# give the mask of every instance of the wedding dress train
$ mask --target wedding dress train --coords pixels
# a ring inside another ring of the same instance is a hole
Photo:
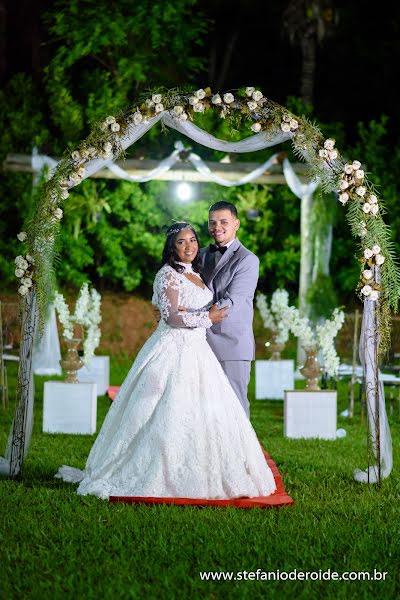
[[[267,496],[273,493],[276,487],[272,472],[267,464],[254,430],[217,359],[206,341],[206,328],[212,325],[208,315],[208,307],[213,298],[210,290],[192,282],[185,276],[166,264],[155,276],[153,303],[159,307],[162,318],[157,328],[141,349],[107,415],[89,455],[84,471],[65,466],[61,467],[55,476],[70,482],[79,482],[77,493],[83,495],[91,494],[104,498],[111,496],[226,499],[242,497]],[[188,307],[188,312],[178,311],[179,304]],[[189,266],[186,270],[194,273]]]

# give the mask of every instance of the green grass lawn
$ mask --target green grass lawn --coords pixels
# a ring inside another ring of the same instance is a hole
[[[277,464],[288,492],[295,501],[295,506],[276,509],[235,509],[111,504],[98,498],[76,496],[75,487],[53,478],[61,463],[82,468],[95,436],[42,434],[42,402],[44,377],[37,377],[34,430],[30,449],[19,480],[0,480],[0,599],[50,598],[102,599],[155,598],[167,599],[266,598],[371,598],[377,594],[384,599],[398,597],[400,592],[399,574],[400,542],[399,498],[400,492],[398,459],[400,420],[397,412],[390,418],[394,452],[394,468],[390,477],[379,488],[355,483],[352,478],[352,469],[367,466],[367,435],[358,410],[353,420],[338,417],[338,426],[346,429],[347,437],[333,441],[285,439],[283,435],[283,401],[256,402],[252,393],[252,422],[261,441]],[[261,571],[360,571],[373,573],[374,569],[387,572],[386,581],[273,581],[244,579],[233,581],[202,581],[199,573],[205,571],[252,572]],[[111,384],[121,384],[130,364],[127,359],[112,359]],[[0,453],[4,450],[12,413],[11,405],[9,410],[1,410]],[[98,428],[111,403],[103,396],[98,402]],[[343,383],[339,387],[338,412],[347,407],[347,388]],[[10,382],[15,384],[15,365],[8,366]]]

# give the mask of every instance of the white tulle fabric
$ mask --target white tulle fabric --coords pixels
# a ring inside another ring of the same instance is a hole
[[[62,375],[62,370],[60,365],[61,355],[60,346],[55,309],[54,304],[50,304],[49,310],[45,325],[44,333],[41,337],[36,329],[33,348],[32,364],[33,372],[38,375]]]
[[[211,323],[208,317],[207,307],[213,298],[209,289],[200,287],[168,266],[164,266],[155,277],[153,301],[160,309],[162,318],[156,330],[141,349],[106,417],[102,427],[89,455],[84,472],[64,465],[55,476],[70,482],[79,482],[77,493],[83,495],[92,494],[106,499],[111,495],[145,497],[174,497],[220,499],[271,495],[276,489],[273,475],[266,462],[256,435],[219,363],[206,340],[206,329]],[[179,314],[178,308],[180,304],[191,309],[190,315]]]

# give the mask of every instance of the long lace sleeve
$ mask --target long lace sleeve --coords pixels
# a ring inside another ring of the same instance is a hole
[[[179,289],[182,284],[178,274],[172,270],[164,270],[157,274],[154,286],[153,304],[157,305],[160,311],[162,319],[170,326],[176,328],[209,328],[213,325],[208,315],[208,309],[199,309],[194,311],[186,312],[178,310],[179,302]]]

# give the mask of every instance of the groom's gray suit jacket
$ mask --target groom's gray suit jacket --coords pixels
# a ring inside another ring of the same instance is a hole
[[[200,254],[203,272],[202,274],[207,285],[214,293],[214,302],[218,302],[220,308],[228,306],[228,317],[224,319],[207,330],[207,341],[220,361],[229,361],[233,360],[252,361],[255,356],[255,344],[253,330],[253,302],[259,274],[259,260],[256,255],[243,246],[238,239],[234,240],[215,267],[215,255],[211,253],[209,247],[202,249]]]

